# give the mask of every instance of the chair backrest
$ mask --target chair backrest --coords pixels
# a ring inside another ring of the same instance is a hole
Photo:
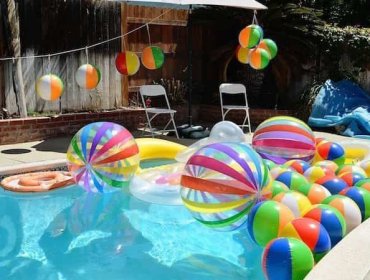
[[[144,96],[149,97],[161,96],[162,94],[165,98],[165,99],[168,109],[170,109],[170,105],[168,100],[165,88],[161,85],[144,85],[140,87],[140,95],[141,95],[144,108],[146,108],[146,105]]]
[[[246,90],[246,87],[242,84],[224,83],[220,85],[219,89],[221,104],[222,107],[223,105],[223,100],[222,95],[225,94],[235,95],[236,94],[243,94],[245,98],[245,102],[246,106],[248,106]]]

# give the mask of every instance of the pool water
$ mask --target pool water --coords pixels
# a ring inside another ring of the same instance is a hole
[[[218,232],[207,228],[194,220],[187,210],[182,206],[167,206],[151,204],[138,200],[129,194],[128,189],[108,194],[88,194],[80,187],[72,186],[43,194],[18,194],[1,191],[0,196],[0,279],[64,280],[68,279],[126,279],[162,279],[263,279],[261,264],[262,249],[252,243],[245,228],[232,232]]]

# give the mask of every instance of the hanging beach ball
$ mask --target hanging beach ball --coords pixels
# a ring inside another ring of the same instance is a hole
[[[147,69],[152,70],[158,69],[163,66],[164,60],[164,54],[161,48],[156,46],[150,46],[148,47],[147,47],[143,50],[141,59],[143,64]]]
[[[276,43],[273,40],[269,39],[262,39],[257,48],[261,48],[267,51],[270,55],[270,59],[272,59],[276,57],[278,50]]]
[[[241,30],[239,34],[239,42],[242,47],[251,49],[252,48],[256,47],[262,38],[263,36],[263,32],[261,32],[262,28],[257,25],[250,25]]]
[[[94,66],[90,64],[85,64],[81,66],[80,66],[76,72],[75,76],[77,84],[81,87],[87,89],[93,89],[97,87],[101,79],[101,74],[99,69]]]
[[[250,49],[246,48],[244,48],[239,45],[237,48],[236,53],[236,57],[239,62],[244,64],[248,64],[249,62],[249,55]]]
[[[269,63],[270,59],[270,54],[265,50],[261,48],[257,48],[255,49],[250,51],[249,56],[249,63],[252,68],[257,70],[261,70],[265,68],[266,68]]]
[[[36,91],[39,96],[43,99],[49,101],[54,101],[58,99],[62,95],[64,87],[64,85],[61,79],[57,76],[53,74],[48,74],[39,78],[36,84]]]
[[[115,61],[117,71],[123,75],[127,75],[129,76],[133,75],[137,73],[140,67],[140,62],[138,56],[133,52],[127,51],[118,54]]]

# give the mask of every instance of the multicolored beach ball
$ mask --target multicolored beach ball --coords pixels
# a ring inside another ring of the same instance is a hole
[[[36,85],[36,91],[39,96],[43,99],[49,101],[55,101],[59,99],[62,94],[64,89],[64,85],[61,79],[57,76],[53,74],[46,74],[38,79]]]
[[[161,68],[164,63],[165,56],[161,48],[156,46],[150,46],[148,47],[147,47],[143,50],[141,59],[144,66],[145,67],[150,70],[153,70]]]
[[[98,68],[90,64],[85,64],[80,66],[76,72],[75,76],[77,84],[81,87],[89,90],[93,89],[97,87],[101,79],[101,74]]]
[[[95,122],[85,126],[78,131],[72,139],[67,152],[67,165],[77,184],[83,187],[89,192],[102,192],[100,193],[110,192],[114,190],[128,185],[139,165],[139,149],[133,137],[129,131],[123,127],[117,124],[109,122]]]
[[[270,59],[272,59],[276,57],[278,50],[276,43],[273,40],[269,39],[265,38],[267,39],[260,40],[262,41],[258,44],[257,48],[261,48],[265,50],[269,53],[270,57]]]
[[[370,192],[360,187],[350,187],[341,191],[340,194],[350,198],[356,203],[359,208],[361,212],[362,220],[363,221],[370,217]]]
[[[347,187],[348,187],[348,185],[345,181],[340,178],[336,176],[330,175],[326,176],[325,176],[315,181],[315,183],[316,183],[323,186],[332,194],[337,194]]]
[[[240,45],[244,48],[248,48],[250,49],[256,47],[260,41],[263,37],[262,27],[253,24],[248,26],[241,30],[239,34],[239,41]]]
[[[301,160],[290,160],[283,164],[285,165],[282,166],[287,167],[293,169],[297,172],[301,174],[305,174],[304,173],[309,167],[310,169],[310,164],[308,162]]]
[[[239,45],[237,48],[236,53],[236,57],[239,62],[244,64],[248,64],[249,62],[249,55],[250,49],[248,48],[244,48]]]
[[[265,49],[259,48],[255,48],[257,49],[250,50],[248,60],[249,60],[249,64],[252,68],[256,70],[260,70],[266,68],[268,65],[270,61],[270,55]]]
[[[314,266],[314,260],[313,255],[309,247],[303,242],[294,238],[287,238],[283,237],[272,240],[266,247],[263,252],[262,261],[263,272],[268,280],[303,280]]]
[[[115,63],[117,71],[123,75],[131,76],[137,73],[140,67],[140,62],[138,57],[135,52],[126,51],[125,52],[119,53],[116,58]]]
[[[334,142],[327,141],[323,140],[325,141],[322,141],[317,145],[316,150],[315,161],[328,160],[334,161],[337,165],[341,165],[344,164],[345,160],[345,151],[342,146]]]
[[[303,122],[295,118],[286,116],[279,116],[270,118],[261,123],[257,128],[253,136],[252,141],[253,148],[264,158],[271,160],[279,164],[283,164],[287,161],[294,159],[298,159],[306,161],[310,161],[314,156],[316,148],[314,135],[311,129]]]
[[[302,194],[296,191],[289,191],[287,192],[282,192],[273,197],[273,200],[281,203],[288,207],[292,212],[296,218],[300,217],[304,216],[303,215],[312,205],[308,198]]]
[[[261,190],[266,187],[272,182],[267,168],[260,157],[249,145],[240,143],[215,143],[203,147],[190,157],[184,169],[184,172],[181,178],[181,196],[184,204],[196,220],[214,229],[223,231],[236,229],[244,223],[247,219],[247,215],[252,207],[261,196]]]

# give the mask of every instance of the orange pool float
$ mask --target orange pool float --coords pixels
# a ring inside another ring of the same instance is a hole
[[[38,172],[22,174],[7,177],[1,181],[1,185],[4,189],[16,192],[45,192],[54,189],[63,187],[74,184],[73,178],[69,172],[57,171],[50,171],[48,172]]]

